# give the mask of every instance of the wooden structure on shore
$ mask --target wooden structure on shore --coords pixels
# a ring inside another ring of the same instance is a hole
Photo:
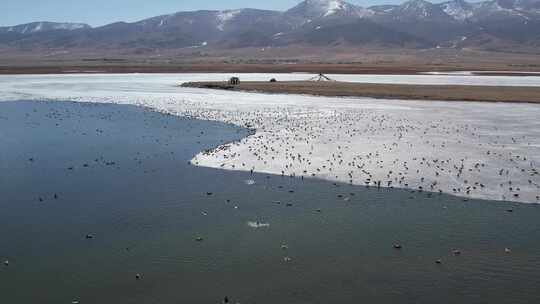
[[[322,73],[319,73],[318,75],[309,79],[309,81],[315,81],[319,82],[324,81],[336,81],[328,77]]]

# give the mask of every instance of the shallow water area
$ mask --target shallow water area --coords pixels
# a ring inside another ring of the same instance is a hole
[[[540,208],[535,205],[463,199],[457,197],[407,190],[368,188],[318,180],[197,167],[187,163],[200,151],[248,136],[248,130],[224,123],[198,120],[157,113],[145,108],[125,105],[22,101],[0,103],[0,192],[2,196],[0,203],[0,261],[10,261],[0,267],[1,298],[7,303],[116,303],[219,303],[226,295],[234,303],[408,303],[535,303],[540,301],[540,222]],[[392,248],[398,242],[402,249]]]

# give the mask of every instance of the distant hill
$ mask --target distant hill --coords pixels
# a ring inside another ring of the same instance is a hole
[[[471,3],[461,0],[454,0],[436,5],[423,0],[411,0],[400,5],[382,5],[364,8],[339,0],[306,0],[284,12],[252,9],[182,12],[159,16],[131,23],[119,22],[94,28],[85,24],[71,23],[38,22],[8,27],[0,27],[0,47],[30,50],[36,49],[117,50],[128,52],[138,49],[176,49],[180,48],[229,49],[249,47],[326,46],[368,47],[373,46],[419,49],[434,48],[469,48],[495,50],[540,50],[540,0],[495,0]]]

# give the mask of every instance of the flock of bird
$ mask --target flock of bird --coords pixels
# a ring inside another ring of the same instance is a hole
[[[204,151],[195,157],[192,162],[197,165],[236,170],[245,170],[277,174],[301,178],[309,177],[374,187],[392,187],[439,193],[446,193],[462,196],[466,200],[471,198],[540,203],[540,161],[538,145],[540,138],[524,133],[520,130],[512,130],[501,124],[484,124],[474,121],[456,120],[451,117],[418,111],[390,111],[375,109],[352,108],[344,109],[322,109],[315,107],[300,107],[290,106],[241,111],[216,111],[200,109],[190,111],[189,115],[202,118],[229,122],[256,130],[248,138]]]
[[[470,198],[540,203],[540,122],[536,119],[540,113],[538,105],[465,102],[431,102],[345,98],[312,97],[300,95],[275,95],[179,88],[166,83],[156,85],[158,77],[140,76],[136,82],[122,80],[103,82],[100,77],[86,79],[82,85],[68,77],[40,80],[38,86],[12,87],[23,96],[36,96],[47,99],[133,104],[148,107],[164,113],[201,119],[222,121],[249,128],[253,131],[248,138],[201,153],[193,159],[193,164],[224,169],[253,171],[301,177],[311,177],[366,186],[406,188],[417,191],[443,192]],[[57,90],[45,90],[48,81]],[[59,87],[55,82],[67,83]],[[92,84],[92,90],[88,90],[88,84]]]

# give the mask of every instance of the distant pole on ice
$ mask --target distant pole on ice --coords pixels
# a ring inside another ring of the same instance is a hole
[[[318,75],[308,80],[311,81],[315,81],[319,82],[326,81],[336,81],[328,77],[322,73],[319,73]]]

